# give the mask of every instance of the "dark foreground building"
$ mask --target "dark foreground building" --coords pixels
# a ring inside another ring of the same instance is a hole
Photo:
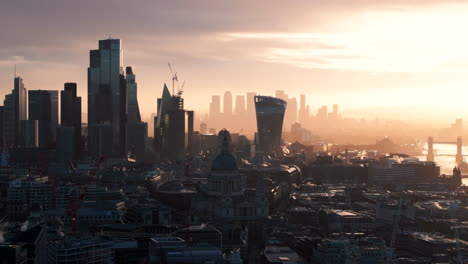
[[[157,115],[155,118],[154,130],[155,146],[155,150],[158,160],[167,160],[174,161],[183,159],[186,152],[186,148],[191,149],[192,138],[193,134],[193,122],[194,118],[193,111],[186,111],[184,108],[184,101],[180,94],[175,95],[171,95],[166,85],[164,85],[162,97],[157,100]],[[188,133],[187,141],[185,135],[186,121],[188,125]]]
[[[269,153],[274,152],[279,150],[281,142],[282,131],[284,116],[286,108],[287,102],[281,99],[273,97],[265,96],[255,96],[255,105],[257,122],[258,142],[259,150],[265,153]]]

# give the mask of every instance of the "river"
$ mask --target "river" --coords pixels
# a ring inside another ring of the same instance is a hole
[[[456,144],[438,144],[436,143],[433,145],[435,156],[434,158],[437,165],[441,167],[441,174],[452,175],[452,171],[456,164],[455,160],[455,156],[457,151],[457,147]],[[417,156],[421,161],[425,161],[427,153],[427,143],[423,152],[424,156]],[[464,146],[462,150],[464,155],[464,159],[467,160],[468,154],[468,147]],[[463,184],[468,186],[468,178],[463,178]],[[465,175],[468,174],[468,172],[461,172]]]

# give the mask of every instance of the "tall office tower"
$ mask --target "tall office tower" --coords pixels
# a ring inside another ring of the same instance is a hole
[[[168,160],[173,161],[182,160],[185,155],[186,139],[185,135],[186,111],[184,108],[183,98],[179,95],[173,95],[172,97],[165,83],[162,96],[158,99],[157,114],[155,125],[155,151],[158,156],[157,158],[161,160]],[[188,132],[193,131],[193,127],[189,127],[188,128]],[[193,120],[187,124],[193,126]],[[188,117],[190,120],[190,113]],[[193,114],[191,118],[193,119]]]
[[[285,126],[284,127],[288,129],[292,126],[291,125],[297,122],[297,102],[296,98],[291,98],[286,100],[287,102],[288,107],[287,107],[285,115],[285,123],[284,121]]]
[[[54,144],[55,138],[56,129],[58,125],[58,91],[36,90],[29,90],[29,120],[37,120],[39,125],[39,147],[44,148],[52,148]]]
[[[220,100],[220,96],[216,95],[214,95],[213,94],[212,99],[210,106],[210,117],[209,115],[210,120],[215,120],[220,116],[221,106]]]
[[[300,110],[305,110],[306,104],[305,102],[306,100],[305,94],[301,94],[300,97]]]
[[[126,82],[123,74],[121,40],[119,39],[107,39],[105,40],[99,40],[99,50],[90,50],[90,65],[88,69],[88,147],[92,155],[104,154],[121,156],[125,150],[125,141],[126,93]],[[103,137],[103,132],[105,135],[106,145],[99,142]],[[110,132],[107,126],[111,127],[112,136],[107,134]],[[110,144],[111,149],[103,149],[103,147],[109,147]]]
[[[256,93],[250,92],[249,91],[246,95],[246,104],[247,112],[246,125],[245,130],[250,131],[255,131],[256,127],[255,107],[255,99]]]
[[[255,106],[256,110],[258,143],[259,149],[266,154],[279,151],[281,146],[281,140],[284,116],[286,110],[287,102],[281,99],[267,96],[255,96]]]
[[[236,98],[235,113],[240,116],[241,116],[245,115],[246,111],[245,101],[245,97],[241,95],[237,95]]]
[[[310,116],[308,115],[310,115],[308,106],[306,106],[306,96],[303,94],[301,94],[300,97],[300,103],[298,120],[303,126],[307,126],[305,125],[309,122]]]
[[[83,145],[81,131],[81,97],[77,96],[77,83],[65,83],[63,92],[61,90],[61,129],[57,130],[57,152],[62,147],[63,154],[64,153],[70,154],[65,161],[78,158],[80,156]],[[69,149],[71,145],[74,148]],[[57,155],[60,156],[63,158],[63,155]]]
[[[334,117],[338,117],[338,104],[334,104],[333,107],[333,114],[336,116]]]
[[[233,110],[233,100],[232,95],[230,91],[226,91],[223,97],[223,112],[225,117],[229,117],[232,116]]]
[[[250,92],[248,92],[246,96],[247,101],[246,104],[247,111],[247,115],[252,116],[256,115],[255,114],[255,99],[256,93]]]
[[[20,130],[19,141],[18,146],[24,148],[32,148],[39,147],[39,121],[37,120],[20,120]]]
[[[286,101],[288,98],[289,97],[285,94],[284,90],[276,90],[275,93],[275,97]]]
[[[20,120],[27,120],[27,91],[24,85],[21,77],[15,77],[14,82],[14,88],[12,91],[12,93],[5,96],[4,105],[3,122],[4,120],[3,129],[3,142],[5,146],[10,147],[14,147],[18,145],[19,141],[20,124]]]
[[[127,122],[130,123],[136,123],[141,122],[141,118],[139,108],[137,96],[137,84],[135,80],[135,75],[132,70],[132,67],[126,67],[126,77],[127,99]]]
[[[131,67],[126,67],[126,95],[127,100],[126,104],[127,113],[126,144],[126,154],[131,157],[139,161],[143,160],[145,157],[146,151],[146,143],[148,135],[148,125],[146,122],[142,122],[140,114],[137,96],[137,84],[135,80],[135,75]]]
[[[318,121],[324,122],[325,121],[328,119],[328,113],[327,106],[323,106],[318,110],[317,117]]]

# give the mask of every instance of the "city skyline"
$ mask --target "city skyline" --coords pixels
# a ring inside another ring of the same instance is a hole
[[[245,21],[234,18],[247,7],[247,3],[221,5],[207,1],[188,5],[140,2],[129,8],[119,8],[117,1],[115,13],[137,14],[134,23],[124,25],[114,18],[93,15],[92,5],[65,3],[52,5],[55,1],[49,0],[44,3],[53,6],[56,15],[45,18],[50,11],[34,4],[26,10],[31,15],[3,33],[2,50],[0,57],[0,97],[9,92],[15,63],[28,88],[36,90],[59,90],[64,82],[72,81],[78,83],[78,95],[83,98],[83,109],[87,109],[86,82],[87,51],[96,47],[94,41],[109,36],[123,40],[124,65],[131,65],[138,74],[141,115],[146,118],[156,111],[154,103],[164,82],[170,83],[171,76],[166,62],[171,62],[181,78],[187,81],[184,94],[188,109],[208,113],[208,99],[198,97],[203,93],[222,95],[227,89],[234,95],[254,91],[259,94],[272,95],[274,90],[285,90],[293,97],[299,98],[300,93],[307,93],[311,111],[323,105],[339,104],[343,110],[348,109],[356,116],[365,109],[372,108],[377,115],[392,116],[388,108],[409,109],[417,116],[437,105],[445,108],[427,122],[442,122],[443,118],[467,117],[461,111],[463,104],[463,91],[468,84],[464,77],[466,60],[463,48],[466,41],[456,33],[464,23],[463,11],[468,7],[464,4],[454,5],[446,1],[394,1],[387,3],[372,1],[358,1],[352,6],[343,1],[329,3],[307,2],[299,9],[279,3],[273,7],[263,9],[257,4],[249,6]],[[0,21],[6,23],[22,6],[22,2],[5,4]],[[40,34],[53,29],[64,37],[52,41]],[[15,27],[25,32],[35,31],[28,35],[31,41],[23,42],[24,36],[16,33]],[[271,19],[284,11],[292,18],[289,22],[281,18]],[[85,32],[81,29],[93,21],[93,29]],[[78,18],[71,12],[74,8],[83,11]],[[399,114],[397,118],[425,121]],[[328,18],[323,17],[331,9],[338,10]],[[42,26],[38,29],[30,19],[37,19]],[[357,94],[356,100],[348,101],[349,97]],[[59,78],[45,78],[53,73]],[[98,7],[107,4],[103,0]]]

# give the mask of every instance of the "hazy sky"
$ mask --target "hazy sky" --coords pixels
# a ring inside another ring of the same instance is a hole
[[[138,82],[140,107],[144,117],[155,111],[156,98],[161,95],[163,82],[171,82],[167,62],[171,62],[180,79],[186,80],[184,95],[188,108],[206,110],[212,94],[222,94],[229,89],[234,95],[251,91],[272,95],[276,89],[282,89],[294,97],[305,92],[314,112],[320,105],[338,103],[342,108],[409,107],[447,113],[453,117],[466,115],[461,111],[466,104],[468,84],[468,38],[466,33],[468,4],[461,1],[353,0],[253,1],[231,1],[209,0],[186,1],[54,0],[0,0],[0,97],[10,91],[13,85],[13,69],[15,63],[28,89],[62,89],[64,82],[77,81],[80,95],[86,103],[87,68],[89,63],[89,50],[97,48],[98,40],[110,37],[122,39],[124,51],[124,66],[133,66]]]

